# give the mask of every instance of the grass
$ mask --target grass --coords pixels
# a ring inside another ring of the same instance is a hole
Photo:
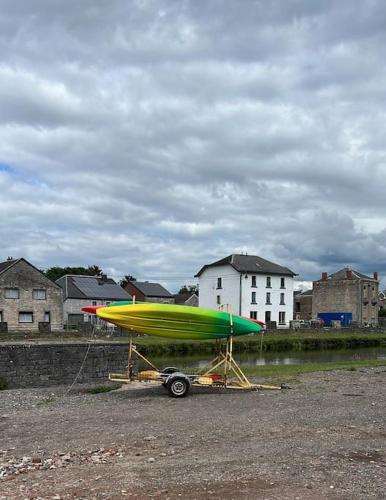
[[[344,370],[355,371],[361,368],[377,367],[386,366],[386,360],[356,360],[354,361],[322,362],[320,363],[308,363],[293,365],[276,365],[254,366],[242,367],[245,374],[249,376],[274,377],[292,377],[307,373],[327,371],[338,370]]]

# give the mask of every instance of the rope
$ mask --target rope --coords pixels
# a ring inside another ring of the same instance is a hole
[[[89,351],[91,347],[91,342],[93,339],[95,332],[95,324],[93,327],[91,339],[87,341],[89,342],[89,344],[82,362],[78,372],[75,377],[72,383],[62,397],[67,396],[72,389],[79,377],[82,371],[88,356]]]

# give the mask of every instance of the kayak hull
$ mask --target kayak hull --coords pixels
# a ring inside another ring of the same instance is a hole
[[[260,332],[262,328],[260,325],[238,316],[231,315],[225,312],[202,308],[168,304],[138,303],[132,304],[117,305],[113,307],[104,307],[96,309],[95,313],[102,319],[126,329],[135,331],[142,334],[167,338],[190,340],[198,340],[228,338],[231,334],[237,336]]]

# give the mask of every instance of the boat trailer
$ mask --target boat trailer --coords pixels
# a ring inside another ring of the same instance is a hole
[[[109,380],[121,383],[128,383],[136,381],[151,384],[162,385],[168,392],[171,397],[177,398],[186,397],[192,386],[197,387],[214,387],[228,389],[251,390],[280,390],[284,387],[279,386],[259,384],[254,384],[250,382],[234,359],[233,354],[233,335],[228,337],[224,346],[220,339],[216,341],[215,352],[216,354],[211,363],[211,367],[201,374],[186,374],[180,371],[175,367],[167,367],[160,370],[144,356],[139,352],[133,342],[132,335],[129,336],[128,357],[128,370],[124,373],[109,373]],[[134,353],[153,369],[135,372],[134,368],[133,359]]]

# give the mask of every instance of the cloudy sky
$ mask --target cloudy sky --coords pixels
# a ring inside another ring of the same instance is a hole
[[[23,256],[39,267],[97,264],[117,279],[128,273],[140,279],[160,280],[173,291],[184,283],[195,283],[193,276],[202,265],[232,253],[249,252],[292,268],[302,281],[319,278],[321,271],[333,272],[347,264],[365,273],[379,271],[383,280],[386,276],[386,4],[381,0],[325,0],[321,2],[306,0],[111,0],[107,2],[91,0],[0,0],[0,259]]]

